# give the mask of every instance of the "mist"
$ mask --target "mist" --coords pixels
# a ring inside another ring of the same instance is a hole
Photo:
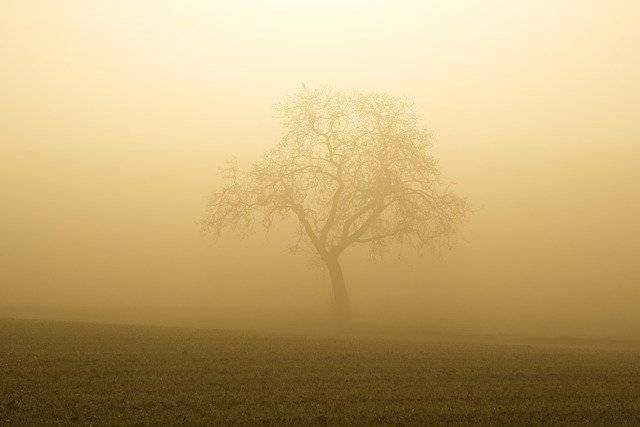
[[[391,253],[372,261],[365,250],[353,249],[345,255],[343,266],[356,317],[405,330],[640,339],[640,226],[638,119],[640,56],[640,4],[633,1],[485,2],[276,2],[268,7],[257,2],[97,1],[9,1],[0,6],[0,94],[0,200],[0,310],[5,314],[26,313],[36,316],[256,328],[265,323],[307,325],[311,330],[324,321],[331,299],[325,271],[304,254],[288,253],[291,231],[286,223],[266,234],[226,235],[215,242],[202,235],[199,225],[209,195],[219,183],[219,168],[233,156],[246,168],[282,136],[272,105],[302,85],[326,84],[339,89],[381,91],[413,99],[425,124],[435,135],[434,149],[444,175],[474,206],[456,243],[422,255]]]

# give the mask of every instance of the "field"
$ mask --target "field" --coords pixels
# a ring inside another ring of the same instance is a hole
[[[524,344],[455,340],[341,336],[307,337],[182,328],[17,320],[0,320],[0,423],[155,424],[191,423],[292,424],[483,423],[618,423],[640,424],[640,351],[638,347],[534,343]]]

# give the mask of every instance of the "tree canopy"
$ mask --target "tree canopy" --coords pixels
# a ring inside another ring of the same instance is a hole
[[[437,162],[431,153],[431,134],[421,126],[413,104],[408,100],[379,93],[333,91],[327,87],[313,88],[303,87],[278,104],[277,109],[285,131],[282,139],[245,173],[241,173],[235,163],[224,169],[224,183],[211,197],[203,224],[205,230],[217,233],[242,225],[261,224],[268,228],[276,219],[292,216],[297,220],[302,244],[307,242],[331,270],[346,249],[355,245],[366,245],[375,252],[395,243],[421,248],[453,235],[469,210],[467,201],[451,191],[441,178]]]

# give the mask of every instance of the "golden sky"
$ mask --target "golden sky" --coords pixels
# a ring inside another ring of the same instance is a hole
[[[244,162],[257,158],[279,135],[272,105],[301,84],[327,84],[336,88],[382,91],[413,98],[435,136],[444,173],[479,209],[464,233],[465,243],[442,255],[372,266],[357,252],[344,265],[356,308],[362,312],[421,313],[485,324],[492,330],[562,331],[579,334],[640,336],[640,329],[627,330],[629,322],[640,324],[640,271],[636,258],[640,252],[639,197],[640,2],[634,0],[534,1],[154,1],[6,0],[0,3],[0,118],[1,218],[0,299],[10,304],[200,304],[204,301],[277,307],[285,293],[303,305],[324,305],[327,295],[323,275],[309,271],[307,260],[286,255],[277,234],[268,241],[241,242],[231,237],[213,248],[202,241],[194,224],[216,180],[217,168],[232,154]],[[406,284],[400,289],[390,285],[399,274]],[[252,260],[254,274],[238,266]],[[268,276],[266,287],[255,278]]]

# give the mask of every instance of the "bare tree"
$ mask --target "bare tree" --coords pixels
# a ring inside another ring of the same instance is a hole
[[[241,174],[234,163],[224,170],[224,184],[212,195],[203,224],[205,230],[216,233],[241,225],[249,226],[256,224],[270,227],[274,220],[289,217],[295,218],[299,231],[298,243],[307,243],[326,266],[330,277],[335,311],[341,317],[349,317],[350,303],[340,262],[341,253],[355,245],[367,245],[374,252],[394,243],[420,248],[452,235],[469,209],[466,200],[450,192],[440,179],[437,162],[430,154],[431,138],[429,132],[420,127],[413,105],[406,100],[378,93],[336,92],[324,87],[311,89],[304,86],[276,107],[286,131],[283,139],[245,174]]]

